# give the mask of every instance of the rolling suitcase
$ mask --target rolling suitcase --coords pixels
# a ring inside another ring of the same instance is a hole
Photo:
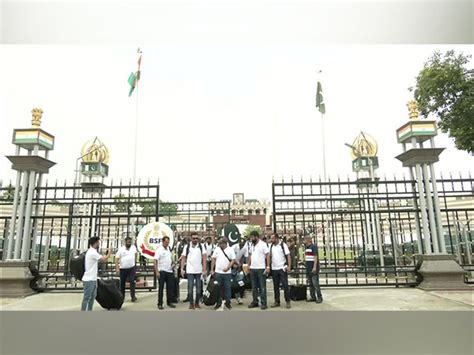
[[[306,300],[307,298],[307,285],[300,281],[300,278],[302,274],[301,271],[296,271],[297,273],[296,285],[290,285],[289,287],[290,299],[293,301],[299,301]]]
[[[214,276],[211,276],[207,284],[206,290],[203,293],[203,301],[204,305],[208,306],[212,306],[216,304],[217,302],[220,290],[220,286]]]
[[[70,259],[69,266],[71,273],[77,280],[82,280],[82,278],[85,272],[85,258],[86,252],[77,255],[75,255]]]
[[[96,300],[102,308],[110,310],[111,309],[115,309],[119,310],[123,306],[124,298],[120,290],[120,279],[97,279],[97,291]]]

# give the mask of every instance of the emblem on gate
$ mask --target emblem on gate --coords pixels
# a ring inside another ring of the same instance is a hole
[[[145,257],[150,259],[154,259],[155,252],[158,247],[162,242],[162,238],[166,236],[170,238],[170,246],[172,246],[174,242],[173,232],[169,226],[164,223],[160,222],[153,222],[144,226],[140,231],[137,238],[137,244],[139,252]]]

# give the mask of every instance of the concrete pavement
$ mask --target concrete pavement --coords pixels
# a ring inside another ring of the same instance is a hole
[[[361,311],[384,311],[447,310],[451,311],[455,310],[464,311],[474,310],[473,291],[428,292],[414,288],[377,288],[331,288],[323,289],[324,304],[307,303],[303,301],[293,302],[291,310],[283,308],[270,309],[266,311],[327,311],[336,310]],[[83,294],[79,292],[53,292],[49,291],[21,299],[0,299],[0,309],[5,311],[16,310],[49,310],[68,311],[79,310]],[[158,311],[156,306],[157,300],[157,291],[142,291],[137,294],[138,302],[132,304],[128,293],[122,311]],[[246,292],[243,305],[239,305],[233,300],[233,311],[260,311],[255,309],[249,310],[247,306],[252,298],[250,292]],[[188,304],[180,302],[173,311],[188,311]],[[273,303],[273,292],[270,286],[268,291],[268,304]],[[94,306],[95,312],[103,310],[96,302]],[[184,287],[180,287],[181,293],[181,300],[185,298]],[[214,311],[212,307],[203,307],[201,311]]]

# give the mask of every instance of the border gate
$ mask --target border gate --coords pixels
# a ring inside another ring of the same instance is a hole
[[[135,239],[140,229],[148,223],[159,220],[170,225],[175,233],[175,241],[187,236],[192,231],[198,232],[202,237],[213,236],[221,225],[213,222],[213,215],[230,216],[230,201],[189,202],[161,202],[159,196],[160,189],[159,184],[139,184],[135,185],[123,183],[90,187],[61,185],[55,184],[51,186],[46,183],[43,187],[36,188],[33,203],[33,209],[30,258],[39,271],[41,277],[38,285],[40,290],[74,290],[82,288],[82,284],[71,277],[68,260],[74,254],[87,249],[87,242],[90,237],[97,236],[101,239],[100,252],[104,253],[109,247],[115,252],[122,244],[125,237],[129,236]],[[0,250],[3,258],[11,217],[13,188],[8,186],[0,188]],[[153,289],[157,287],[151,260],[141,258],[137,264],[137,289]],[[114,276],[115,260],[112,256],[108,262],[99,265],[99,276],[104,277]]]
[[[417,254],[423,251],[424,246],[420,237],[420,209],[417,203],[418,194],[414,180],[385,178],[375,180],[373,188],[366,188],[363,182],[346,180],[328,181],[272,182],[273,206],[273,229],[286,238],[294,237],[297,241],[297,245],[301,245],[303,235],[311,235],[318,246],[321,266],[320,283],[324,286],[413,286],[418,283],[415,271],[417,264]],[[444,234],[448,253],[455,254],[460,265],[472,274],[474,267],[472,260],[474,229],[474,196],[473,192],[474,180],[470,177],[439,178],[438,185]],[[300,247],[299,259],[301,263],[304,257]],[[472,281],[472,276],[465,281]]]

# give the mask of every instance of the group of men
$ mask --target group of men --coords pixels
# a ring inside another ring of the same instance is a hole
[[[202,244],[197,232],[192,233],[189,239],[178,248],[178,264],[181,277],[187,278],[187,300],[190,309],[200,309],[203,296],[203,282],[209,274],[216,280],[220,288],[215,310],[231,310],[231,284],[232,278],[242,274],[240,271],[249,272],[252,289],[252,300],[248,307],[253,308],[267,309],[267,298],[266,279],[272,275],[274,292],[274,302],[272,308],[281,306],[280,293],[283,288],[286,309],[291,308],[290,289],[288,282],[288,274],[296,266],[288,245],[275,232],[272,236],[269,244],[256,231],[251,231],[248,240],[229,246],[227,238],[220,238],[215,246],[210,237]],[[176,280],[173,268],[173,258],[169,237],[163,237],[161,244],[155,251],[154,262],[154,269],[158,284],[158,309],[163,310],[164,291],[166,288],[166,305],[170,308],[175,308],[173,296]],[[89,242],[90,247],[85,256],[84,295],[82,310],[91,310],[97,291],[97,263],[106,260],[112,255],[110,249],[104,257],[97,252],[100,238],[92,237]],[[126,237],[124,246],[120,247],[115,256],[116,273],[120,275],[120,290],[125,295],[126,281],[130,283],[130,293],[132,302],[137,301],[135,290],[136,257],[137,249],[132,243],[132,238]],[[319,303],[323,301],[319,283],[320,266],[318,256],[318,248],[307,235],[304,239],[306,273],[310,290],[310,298],[306,301]],[[242,304],[242,295],[237,291],[237,303]]]

